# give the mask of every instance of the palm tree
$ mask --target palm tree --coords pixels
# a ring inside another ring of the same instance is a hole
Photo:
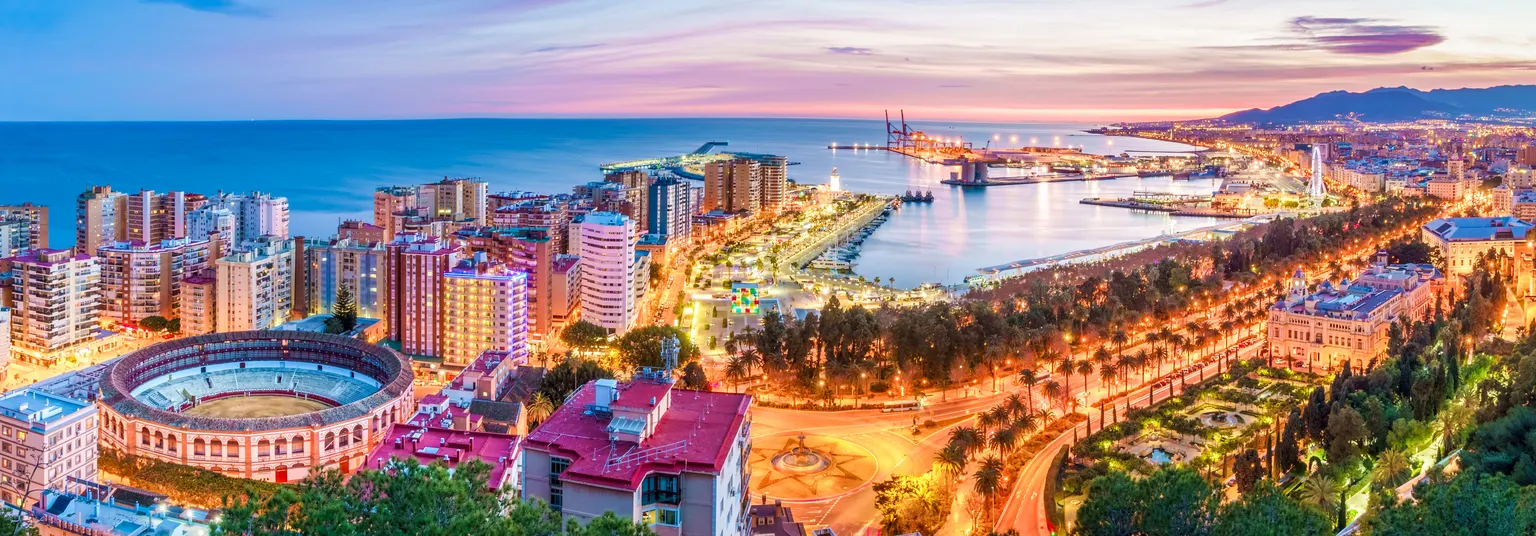
[[[1015,430],[1017,436],[1021,439],[1025,436],[1035,431],[1043,421],[1032,412],[1027,414],[1018,415],[1010,426],[1010,428]]]
[[[952,445],[940,450],[936,456],[934,464],[935,468],[952,477],[958,477],[964,474],[964,469],[967,461],[964,451]]]
[[[743,359],[739,356],[732,356],[728,362],[726,370],[726,376],[733,384],[733,389],[741,383],[751,377],[751,374],[745,359]]]
[[[1029,408],[1024,397],[1016,393],[1009,396],[1002,402],[1001,406],[1007,409],[1009,415],[1014,418],[1018,418],[1018,416],[1026,414]]]
[[[1071,390],[1070,385],[1070,376],[1076,373],[1078,362],[1074,357],[1069,354],[1057,363],[1056,372],[1063,374],[1064,386],[1064,392],[1070,394]]]
[[[1304,478],[1300,492],[1303,499],[1319,507],[1320,510],[1326,514],[1331,514],[1337,505],[1337,499],[1338,495],[1337,484],[1332,478],[1325,477],[1320,471],[1315,471]]]
[[[1162,377],[1162,364],[1169,359],[1169,351],[1167,347],[1159,347],[1155,348],[1155,359],[1157,367],[1156,377]]]
[[[1029,368],[1025,368],[1019,372],[1019,381],[1025,385],[1027,396],[1025,400],[1030,411],[1033,412],[1033,401],[1035,397],[1035,387],[1039,384],[1040,380],[1035,369]]]
[[[1117,349],[1116,353],[1123,356],[1125,347],[1129,339],[1128,333],[1123,329],[1115,329],[1110,335],[1109,340],[1116,345]]]
[[[957,448],[967,455],[973,455],[985,446],[985,440],[981,433],[975,427],[967,426],[960,426],[951,430],[948,447],[952,447]]]
[[[975,475],[976,479],[973,486],[974,491],[983,496],[988,517],[990,518],[992,504],[996,494],[1001,490],[1001,486],[1004,467],[1003,461],[996,456],[990,456],[983,460]]]
[[[1087,360],[1082,360],[1077,362],[1075,372],[1083,377],[1084,396],[1086,400],[1089,376],[1094,372],[1095,368],[1093,363]]]
[[[1146,374],[1147,368],[1153,358],[1149,353],[1147,349],[1141,349],[1134,355],[1133,360],[1140,372],[1141,378],[1141,383],[1146,383]]]
[[[1011,426],[1002,427],[992,435],[991,441],[991,445],[1000,454],[1004,456],[1009,455],[1019,440],[1019,430]]]
[[[982,411],[977,416],[977,424],[980,428],[980,432],[985,435],[993,428],[1002,424],[1003,420],[999,418],[993,411]],[[1002,409],[1000,407],[996,409]]]
[[[525,418],[529,421],[530,429],[540,424],[544,421],[551,415],[555,408],[552,402],[545,393],[540,392],[535,394],[528,404],[525,409],[526,414]]]
[[[1409,462],[1406,456],[1400,451],[1388,449],[1379,456],[1376,462],[1377,483],[1386,488],[1394,487],[1401,478],[1409,469]]]
[[[1107,392],[1111,394],[1107,398],[1113,397],[1115,392],[1114,388],[1118,382],[1120,371],[1120,365],[1113,363],[1107,363],[1099,367],[1099,375],[1101,380],[1106,386]]]
[[[1062,385],[1054,380],[1048,380],[1043,384],[1042,389],[1045,399],[1055,405],[1059,405],[1062,401],[1064,391]],[[1065,414],[1064,408],[1062,413]]]

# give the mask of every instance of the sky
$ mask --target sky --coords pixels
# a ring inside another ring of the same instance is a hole
[[[0,0],[0,121],[363,119],[469,117],[880,117],[881,110],[905,109],[909,118],[986,121],[1069,120],[1102,122],[1209,117],[1240,109],[1275,106],[1322,92],[1402,85],[1424,89],[1536,83],[1536,1],[1511,0],[748,0]]]

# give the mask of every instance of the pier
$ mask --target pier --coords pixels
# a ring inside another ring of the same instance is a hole
[[[969,180],[954,178],[941,180],[941,184],[966,187],[981,187],[1015,185],[1038,184],[1060,182],[1080,182],[1117,179],[1122,178],[1137,177],[1137,174],[1075,175],[1065,175],[1018,177],[990,177],[979,180]]]
[[[864,230],[866,226],[878,218],[886,215],[898,205],[898,201],[893,197],[874,197],[863,206],[844,216],[838,223],[836,228],[815,236],[813,240],[801,243],[795,243],[792,248],[783,253],[781,262],[790,265],[796,271],[804,269],[825,252],[843,242],[850,237]]]
[[[1106,260],[1150,248],[1163,243],[1184,240],[1206,240],[1214,236],[1228,235],[1244,229],[1270,221],[1274,215],[1259,215],[1235,222],[1228,222],[1199,228],[1173,234],[1164,234],[1149,238],[1033,259],[1029,259],[978,269],[979,274],[965,279],[968,286],[977,287],[1021,276],[1030,272],[1059,265]]]
[[[1079,201],[1080,204],[1113,207],[1154,212],[1163,212],[1178,216],[1204,217],[1238,219],[1251,217],[1261,214],[1259,210],[1212,206],[1214,196],[1204,195],[1177,194],[1158,192],[1135,191],[1131,198],[1086,198]]]

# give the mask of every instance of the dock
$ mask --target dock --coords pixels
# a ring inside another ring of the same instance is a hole
[[[1131,199],[1086,198],[1079,201],[1080,204],[1113,207],[1156,212],[1175,213],[1182,209],[1164,205],[1139,201]]]
[[[946,179],[939,181],[943,184],[966,187],[980,187],[1018,185],[1036,184],[1060,182],[1080,182],[1117,179],[1122,178],[1137,177],[1138,174],[1131,173],[1129,174],[1075,175],[1020,177],[1008,177],[988,178],[983,180]]]
[[[1079,200],[1080,204],[1121,208],[1154,212],[1161,212],[1179,216],[1203,217],[1237,219],[1248,218],[1261,214],[1258,210],[1217,207],[1212,206],[1213,196],[1202,195],[1177,194],[1158,192],[1135,191],[1131,198],[1087,198]]]
[[[1216,224],[1173,234],[1164,234],[1149,238],[1033,259],[1029,259],[977,269],[980,274],[966,278],[966,283],[974,288],[1016,277],[1038,270],[1059,265],[1105,260],[1136,252],[1168,242],[1208,239],[1213,236],[1227,236],[1243,229],[1268,222],[1274,218],[1274,213],[1249,217],[1240,221]]]

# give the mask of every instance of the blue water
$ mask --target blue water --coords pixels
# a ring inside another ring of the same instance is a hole
[[[371,191],[375,186],[426,182],[446,176],[476,176],[490,181],[493,190],[568,191],[574,185],[600,179],[599,163],[687,153],[707,141],[730,141],[728,150],[780,154],[802,164],[790,167],[790,179],[821,184],[836,166],[846,190],[898,194],[908,189],[932,190],[937,200],[931,205],[909,205],[867,241],[857,271],[867,277],[893,278],[904,288],[928,281],[958,282],[981,267],[1151,236],[1161,232],[1211,224],[1205,218],[1180,218],[1077,204],[1080,197],[1128,195],[1133,190],[1209,192],[1213,181],[1177,182],[1156,178],[1006,187],[963,191],[938,184],[949,170],[880,151],[825,150],[829,142],[885,144],[884,124],[879,121],[791,119],[478,119],[415,121],[326,121],[111,123],[0,123],[0,203],[33,202],[50,205],[53,246],[72,244],[74,197],[93,183],[131,192],[143,188],[199,192],[262,190],[290,198],[293,234],[324,237],[343,218],[371,219]],[[962,137],[981,145],[997,135],[996,145],[1081,145],[1089,152],[1115,154],[1128,149],[1184,150],[1190,147],[1166,142],[1081,134],[1092,125],[940,123],[914,125],[935,136]]]
[[[1162,448],[1154,448],[1149,453],[1147,457],[1150,461],[1156,464],[1166,464],[1172,461],[1171,454]]]

